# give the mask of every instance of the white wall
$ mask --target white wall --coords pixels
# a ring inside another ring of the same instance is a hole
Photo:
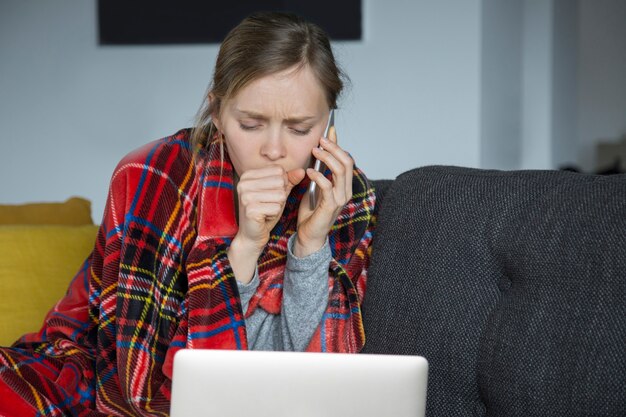
[[[551,167],[559,167],[576,164],[578,141],[577,131],[578,127],[577,117],[578,103],[578,53],[579,7],[578,2],[570,0],[555,0],[553,12],[553,39],[552,44],[553,50],[552,83],[553,87],[552,108],[552,130]],[[584,0],[579,2],[584,4]]]
[[[210,79],[218,46],[101,47],[97,45],[96,2],[83,0],[1,0],[0,8],[0,204],[39,200],[60,200],[77,193],[92,200],[95,221],[101,217],[110,175],[118,160],[132,148],[190,125]],[[352,80],[352,86],[340,104],[337,127],[341,142],[371,178],[391,178],[405,170],[427,164],[479,165],[479,101],[480,0],[421,1],[411,0],[388,1],[364,0],[364,41],[335,43],[337,56]]]
[[[396,0],[390,1],[364,0],[364,41],[337,44],[338,55],[353,83],[351,91],[345,98],[339,121],[343,129],[344,142],[357,161],[372,178],[390,177],[417,166],[428,164],[450,164],[479,166],[480,40],[480,16],[481,4],[480,0],[455,0],[439,1]]]
[[[626,133],[626,0],[596,0],[590,1],[580,0],[580,23],[579,40],[580,48],[578,64],[579,69],[578,86],[579,95],[578,106],[578,130],[579,144],[577,152],[579,163],[588,170],[595,169],[595,144],[600,140],[615,140]]]
[[[522,139],[521,168],[526,169],[546,169],[550,167],[551,153],[551,114],[552,82],[552,41],[553,1],[537,0],[527,0],[524,5],[523,26],[522,87]]]
[[[550,169],[574,163],[576,159],[576,104],[578,9],[577,2],[569,0],[484,0],[482,20],[481,145],[481,167],[501,169]]]
[[[552,168],[575,157],[590,164],[590,150],[598,137],[615,137],[626,132],[626,26],[626,3],[622,0],[363,0],[363,41],[334,43],[337,56],[353,83],[340,103],[337,126],[341,142],[371,178],[391,178],[410,168],[431,164],[446,164],[503,169],[528,168]],[[95,222],[101,217],[111,172],[122,155],[148,141],[167,135],[191,124],[211,76],[218,45],[127,47],[101,47],[97,45],[96,0],[0,0],[0,203],[63,199],[76,194],[92,199]]]
[[[484,0],[482,16],[482,45],[481,56],[482,60],[481,83],[481,167],[493,169],[514,169],[520,166],[521,153],[522,109],[522,66],[523,2],[518,0]]]

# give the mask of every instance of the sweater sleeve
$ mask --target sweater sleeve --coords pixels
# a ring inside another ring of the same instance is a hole
[[[277,315],[271,314],[260,308],[256,309],[254,313],[246,319],[246,328],[249,347],[254,350],[272,350],[303,351],[307,347],[312,336],[320,323],[328,302],[328,270],[331,259],[331,251],[328,241],[316,252],[304,258],[295,257],[293,250],[295,234],[289,240],[288,245],[287,262],[285,272],[281,313]],[[238,283],[242,307],[245,313],[250,300],[259,284],[258,270],[252,280],[247,284]]]

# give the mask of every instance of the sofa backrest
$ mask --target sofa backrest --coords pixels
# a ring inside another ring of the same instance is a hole
[[[418,354],[427,357],[430,365],[427,416],[626,416],[626,175],[598,176],[556,171],[492,171],[453,167],[424,167],[404,173],[392,183],[380,183],[386,194],[379,210],[367,291],[363,306],[366,341],[364,353]]]

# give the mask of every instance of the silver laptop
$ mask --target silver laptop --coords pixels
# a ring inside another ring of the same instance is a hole
[[[424,417],[425,411],[428,365],[426,359],[416,356],[250,351],[208,350],[192,350],[184,349],[175,354],[172,387],[171,417],[389,417]]]

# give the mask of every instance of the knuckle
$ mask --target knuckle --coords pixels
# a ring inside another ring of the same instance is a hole
[[[272,216],[278,216],[281,212],[281,205],[276,203],[271,205],[269,210],[269,214]]]

